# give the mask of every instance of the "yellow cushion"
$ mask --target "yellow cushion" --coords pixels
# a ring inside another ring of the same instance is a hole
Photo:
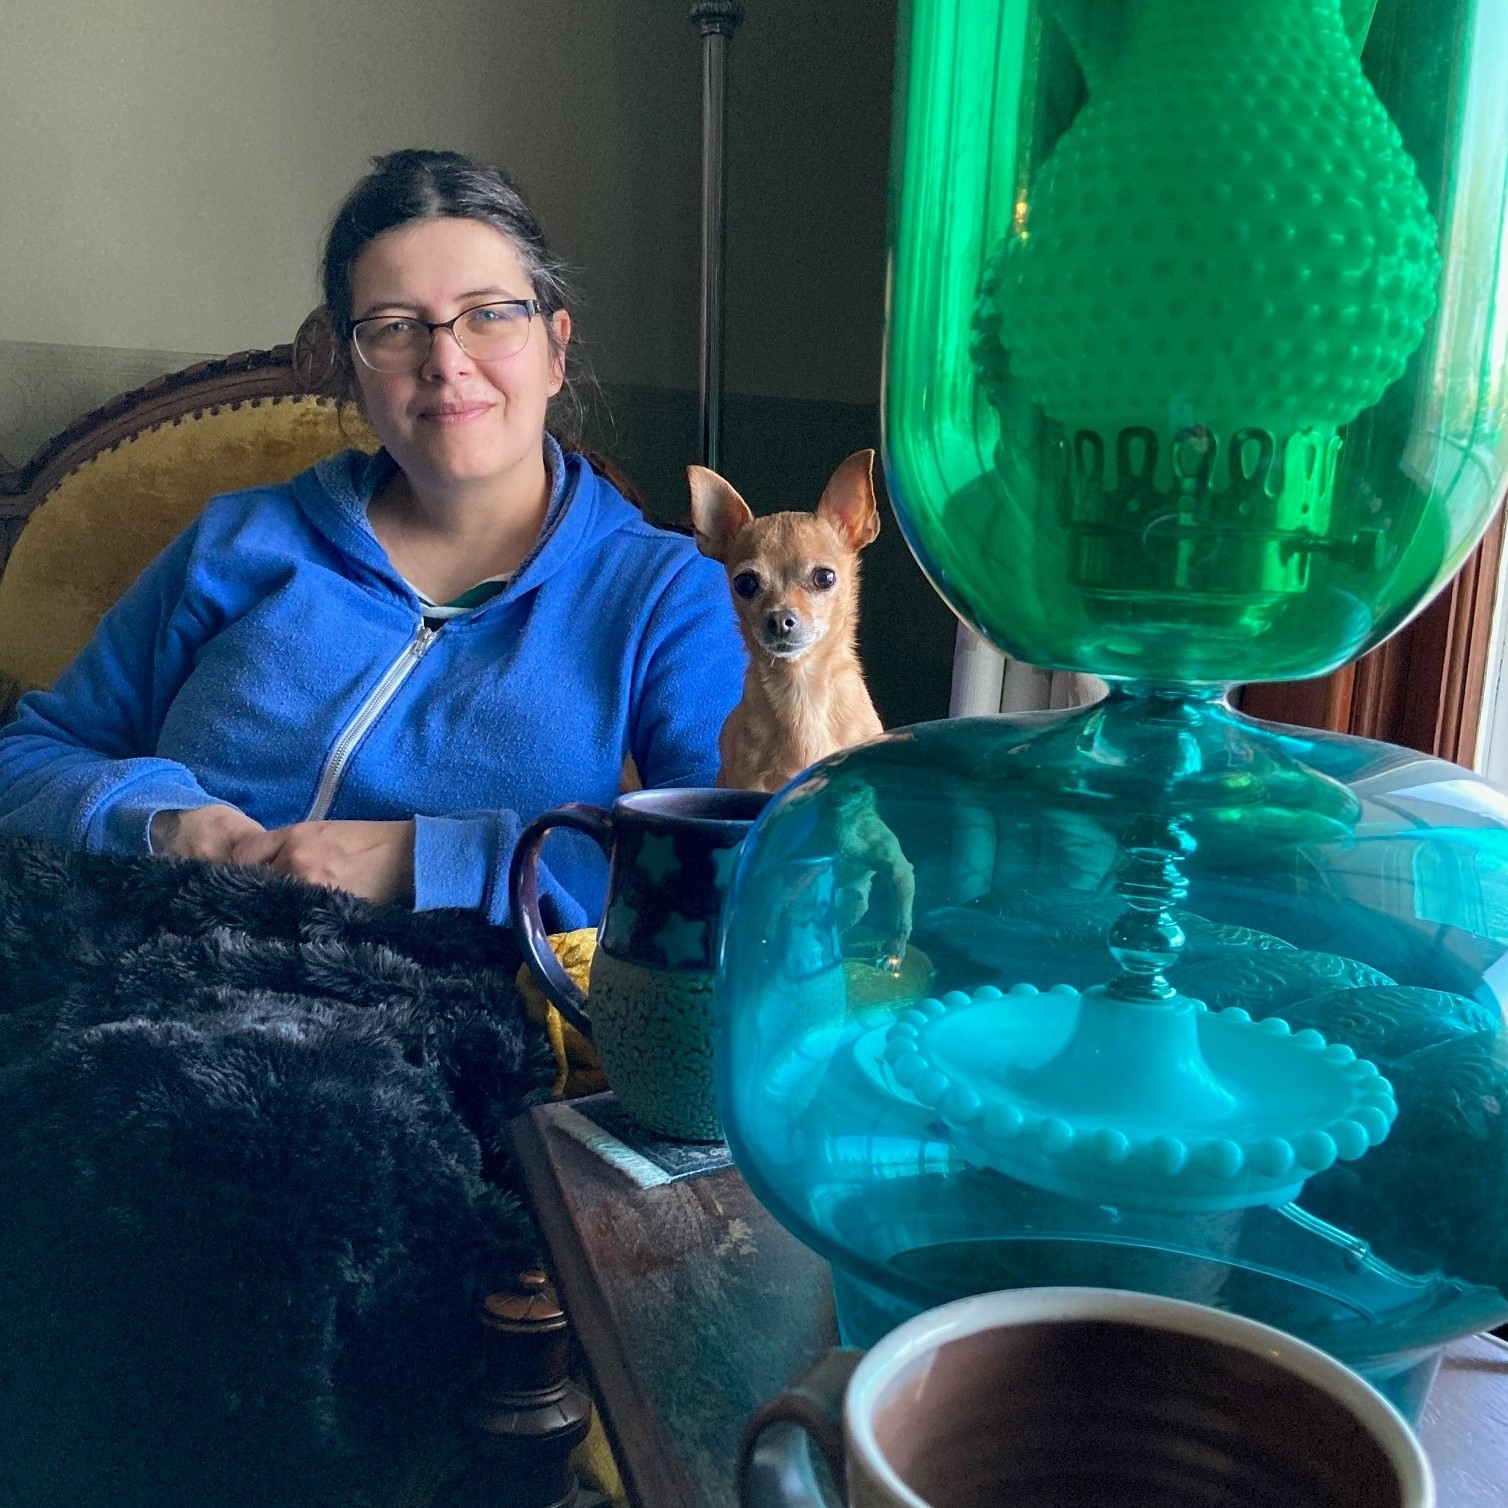
[[[363,420],[348,409],[344,423],[331,402],[310,398],[265,399],[195,415],[149,430],[94,458],[63,479],[27,521],[0,579],[0,673],[24,690],[49,687],[93,633],[101,617],[135,580],[143,568],[195,518],[211,495],[287,479],[326,456],[353,445],[374,451],[378,443]]]
[[[573,1098],[606,1091],[608,1084],[593,1044],[565,1022],[558,1011],[539,988],[527,963],[520,967],[516,982],[530,1018],[545,1025],[557,1069],[553,1092],[556,1097]],[[588,990],[590,968],[596,945],[596,928],[587,928],[549,936],[552,950],[567,973],[584,993]]]
[[[930,957],[914,944],[907,945],[898,974],[893,974],[874,964],[853,958],[845,959],[843,966],[848,995],[848,1002],[851,1009],[913,1001],[926,996],[933,987],[934,971]]]

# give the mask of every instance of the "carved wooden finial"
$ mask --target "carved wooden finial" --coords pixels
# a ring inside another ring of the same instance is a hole
[[[520,1508],[572,1508],[579,1491],[568,1457],[589,1431],[591,1402],[568,1378],[569,1340],[566,1316],[545,1274],[537,1269],[523,1273],[512,1288],[487,1295],[479,1317],[488,1335],[483,1376],[475,1401],[467,1414],[468,1465],[462,1478],[443,1497],[444,1508],[475,1508],[506,1501]]]
[[[535,1268],[520,1275],[516,1289],[496,1292],[487,1296],[483,1303],[483,1323],[493,1330],[520,1330],[527,1333],[543,1332],[566,1325],[565,1315],[544,1272]]]
[[[717,34],[730,37],[744,18],[744,7],[740,0],[695,0],[691,8],[690,18],[699,28],[702,35]]]
[[[292,364],[295,376],[302,390],[310,394],[324,395],[332,392],[339,363],[339,338],[323,305],[306,315],[294,338]]]

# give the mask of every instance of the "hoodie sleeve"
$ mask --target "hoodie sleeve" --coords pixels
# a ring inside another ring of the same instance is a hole
[[[51,690],[30,693],[19,700],[17,719],[0,731],[0,831],[41,838],[88,851],[150,852],[149,826],[156,811],[214,804],[186,766],[152,756],[167,707],[189,671],[197,641],[191,615],[179,611],[198,526],[190,529],[153,562],[102,620],[95,634]]]
[[[746,660],[723,568],[715,562],[693,553],[675,575],[651,612],[636,664],[629,746],[645,787],[713,786],[719,771],[718,743],[722,726],[741,697]]]
[[[511,925],[512,917],[508,888],[509,870],[523,824],[516,812],[507,809],[415,817],[414,883],[416,912],[450,907],[481,910],[496,926]],[[538,863],[538,886],[541,916],[549,932],[569,931],[592,924],[580,902],[552,875],[546,863]]]

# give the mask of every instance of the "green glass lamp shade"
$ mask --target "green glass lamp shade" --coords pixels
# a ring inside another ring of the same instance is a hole
[[[1233,682],[1319,674],[1352,658],[1400,625],[1459,565],[1489,519],[1508,450],[1501,117],[1489,83],[1508,68],[1508,17],[1460,0],[1202,0],[917,0],[905,9],[886,411],[891,490],[910,541],[943,595],[996,645],[1036,664],[1150,681]]]

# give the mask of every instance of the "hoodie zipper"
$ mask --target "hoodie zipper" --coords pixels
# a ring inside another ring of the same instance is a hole
[[[312,821],[324,818],[332,806],[341,779],[355,747],[388,705],[422,658],[440,631],[421,624],[416,635],[382,676],[335,741],[324,765],[313,801],[305,820]]]

